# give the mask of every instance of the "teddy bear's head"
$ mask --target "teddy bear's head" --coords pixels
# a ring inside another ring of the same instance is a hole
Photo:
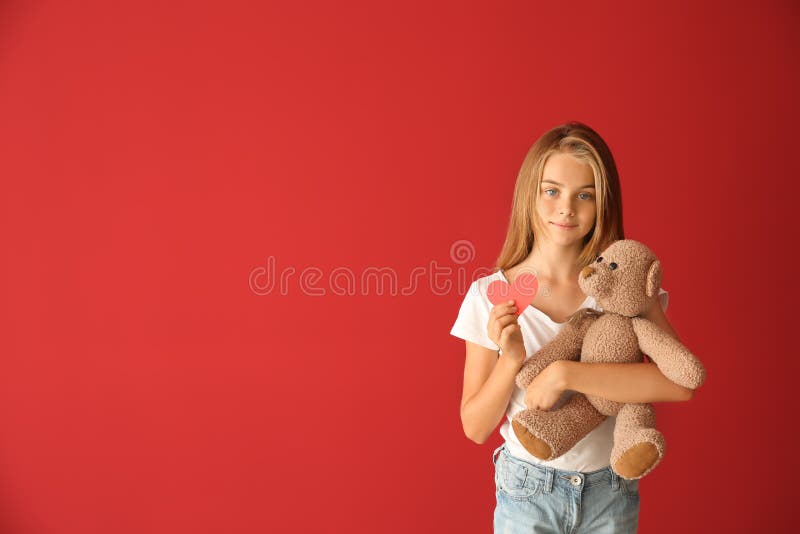
[[[632,240],[618,240],[605,249],[593,264],[586,267],[580,272],[578,283],[585,294],[594,297],[595,301],[606,311],[630,317],[634,317],[644,312],[650,305],[653,299],[657,298],[662,277],[659,259],[642,243]]]

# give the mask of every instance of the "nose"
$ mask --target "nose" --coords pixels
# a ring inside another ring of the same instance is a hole
[[[574,216],[574,211],[569,203],[571,201],[567,200],[567,204],[561,206],[559,210],[559,213],[563,215],[565,214],[569,216]]]
[[[596,272],[594,268],[590,266],[585,266],[581,271],[581,277],[585,279],[589,277]]]

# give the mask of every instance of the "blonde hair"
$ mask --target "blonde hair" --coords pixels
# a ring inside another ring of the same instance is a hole
[[[496,269],[507,269],[519,263],[529,255],[533,247],[535,235],[543,232],[539,218],[534,216],[539,197],[538,193],[545,164],[550,155],[561,153],[568,154],[591,167],[594,176],[596,205],[596,218],[594,226],[584,239],[583,248],[578,258],[579,268],[589,265],[608,246],[615,241],[624,238],[622,215],[622,200],[618,174],[612,154],[604,140],[590,127],[579,122],[573,121],[554,128],[543,134],[530,148],[519,171],[515,187],[510,221],[505,241],[496,263]]]

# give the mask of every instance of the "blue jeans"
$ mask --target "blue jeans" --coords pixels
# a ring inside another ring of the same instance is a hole
[[[600,470],[586,473],[560,470],[549,467],[532,464],[509,454],[504,443],[493,452],[493,461],[495,465],[496,507],[494,511],[494,532],[505,534],[529,533],[556,534],[628,534],[637,532],[639,509],[638,480],[627,480],[614,473],[610,466]]]

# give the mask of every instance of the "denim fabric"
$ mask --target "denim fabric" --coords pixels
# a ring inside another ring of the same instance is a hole
[[[492,459],[495,466],[496,504],[494,515],[494,532],[502,534],[532,533],[553,534],[628,534],[637,532],[639,509],[638,480],[627,480],[617,475],[610,467],[590,472],[565,471],[526,462],[509,454],[504,443],[494,451]]]

